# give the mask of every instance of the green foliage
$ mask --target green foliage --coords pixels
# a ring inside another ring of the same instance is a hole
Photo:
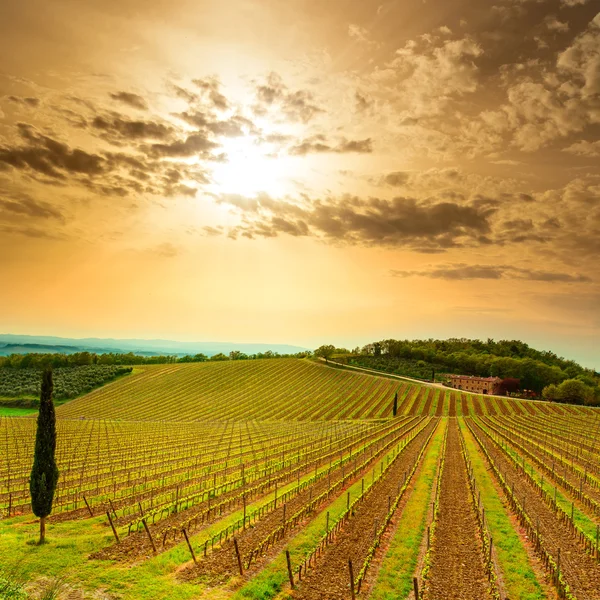
[[[24,589],[25,582],[21,576],[13,569],[12,571],[8,571],[4,570],[0,570],[0,600],[27,600],[28,596]]]
[[[336,351],[335,345],[328,344],[330,345],[323,345],[318,348],[314,351],[314,356],[325,358],[326,362],[333,356]]]
[[[432,368],[437,372],[446,370],[443,365],[435,363],[433,365],[422,360],[417,361],[408,359],[396,358],[386,355],[378,357],[361,355],[351,357],[349,361],[352,364],[363,367],[382,371],[393,374],[424,380],[431,380]]]
[[[566,360],[549,351],[541,351],[531,348],[525,343],[517,340],[485,341],[461,338],[444,340],[384,340],[363,346],[359,357],[355,357],[354,361],[361,365],[407,376],[428,379],[432,368],[437,372],[453,373],[485,377],[492,376],[520,379],[521,388],[541,392],[544,387],[553,384],[558,384],[567,379],[574,378],[582,379],[589,387],[600,388],[600,375],[589,369],[584,368],[572,360]]]
[[[543,392],[544,397],[550,400],[574,404],[596,404],[595,390],[577,378],[578,379],[568,379],[564,381],[557,386],[547,386]]]
[[[83,394],[114,379],[119,376],[131,372],[133,368],[113,365],[89,365],[57,368],[54,372],[55,387],[54,398],[59,399],[69,399]],[[41,381],[39,368],[0,368],[0,396],[10,397],[33,396],[39,396],[41,389],[40,385]],[[37,400],[25,403],[37,407]]]
[[[40,407],[38,416],[33,465],[30,478],[30,489],[32,508],[34,514],[39,517],[46,517],[51,513],[54,494],[59,475],[55,459],[56,439],[56,418],[52,399],[53,383],[51,370],[47,369],[43,373],[40,402]]]

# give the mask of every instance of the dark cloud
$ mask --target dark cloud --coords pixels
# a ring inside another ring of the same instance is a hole
[[[425,277],[433,279],[458,280],[469,280],[482,279],[497,280],[504,279],[548,282],[577,283],[590,283],[592,279],[584,275],[519,268],[508,265],[470,265],[462,263],[453,263],[434,267],[424,270],[407,271],[397,270],[391,270],[389,274],[395,277]]]
[[[353,196],[345,196],[339,199],[313,200],[301,205],[281,200],[274,200],[264,195],[256,199],[245,199],[238,196],[222,197],[220,201],[234,205],[242,211],[244,224],[232,230],[234,236],[239,234],[248,237],[273,237],[281,233],[302,236],[315,236],[332,243],[344,243],[356,245],[397,247],[408,246],[418,251],[429,252],[442,251],[447,248],[479,243],[476,239],[489,231],[488,214],[470,207],[447,202],[420,202],[414,199],[397,197],[390,201],[376,198],[363,199]]]
[[[51,178],[66,179],[65,173],[93,175],[98,175],[103,172],[104,160],[99,155],[91,154],[79,149],[71,149],[68,145],[53,139],[40,133],[29,124],[18,123],[18,129],[22,139],[26,142],[26,146],[0,146],[0,162],[20,170],[30,169]]]
[[[532,219],[514,219],[502,223],[502,227],[505,229],[516,230],[523,232],[528,232],[534,230],[534,225]]]
[[[203,79],[195,79],[192,81],[210,101],[214,107],[221,110],[225,110],[229,107],[229,103],[224,95],[219,91],[220,85],[218,79],[214,78],[207,78]]]
[[[409,172],[396,171],[398,172],[392,172],[384,176],[383,181],[388,185],[396,187],[402,186],[406,184],[410,176]]]
[[[199,95],[192,92],[175,84],[172,83],[168,85],[170,88],[177,97],[186,101],[190,104],[196,103],[199,99]]]
[[[308,138],[293,146],[289,150],[289,154],[302,156],[313,153],[371,153],[373,149],[371,137],[361,140],[348,140],[343,138],[336,144],[328,143],[324,135],[316,135]]]
[[[357,90],[355,93],[355,110],[359,113],[363,113],[369,109],[372,105],[372,100],[365,95],[361,93]]]
[[[34,108],[38,107],[40,103],[40,99],[33,97],[26,97],[12,96],[12,95],[7,97],[11,102],[29,107]]]
[[[111,143],[118,145],[132,141],[147,140],[167,140],[173,136],[174,131],[172,127],[164,124],[151,121],[131,120],[123,116],[114,113],[109,116],[96,116],[91,123],[92,128],[100,132],[100,136]]]
[[[53,219],[62,222],[66,221],[63,213],[56,207],[46,202],[40,201],[34,199],[26,193],[9,194],[0,190],[0,215],[4,218],[19,217],[26,217],[32,219],[43,219],[41,220]]]
[[[324,111],[314,103],[314,98],[312,93],[306,90],[290,91],[284,83],[279,75],[275,73],[271,73],[267,78],[265,83],[256,87],[256,95],[257,103],[254,107],[255,113],[260,115],[265,113],[266,108],[272,106],[278,106],[284,115],[289,119],[306,123],[312,119],[315,115]]]
[[[249,132],[257,133],[257,129],[251,120],[239,115],[234,115],[225,120],[214,119],[211,113],[198,110],[181,113],[177,116],[190,125],[211,133],[227,137],[239,137],[244,135]]]
[[[148,148],[149,154],[154,156],[171,157],[185,157],[198,156],[211,159],[215,158],[210,152],[219,146],[209,139],[205,132],[200,133],[194,133],[190,135],[184,140],[175,141],[169,144],[154,144]]]
[[[110,96],[112,99],[120,102],[126,104],[131,107],[142,110],[147,110],[148,106],[146,100],[137,94],[125,92],[122,91],[117,93],[111,93]]]
[[[53,230],[43,229],[34,226],[24,225],[4,225],[0,224],[0,233],[7,235],[16,235],[36,239],[64,240],[66,236]]]

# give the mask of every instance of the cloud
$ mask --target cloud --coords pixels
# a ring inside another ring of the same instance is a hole
[[[151,249],[151,252],[163,258],[174,258],[180,254],[180,249],[175,246],[171,243],[165,242]]]
[[[324,111],[318,106],[314,102],[313,94],[306,90],[290,91],[278,74],[271,72],[265,83],[256,87],[256,96],[257,102],[254,107],[254,112],[258,115],[264,115],[270,107],[278,107],[287,118],[294,121],[300,121],[307,124],[315,115]]]
[[[300,142],[289,149],[289,154],[298,156],[302,156],[313,153],[336,153],[340,154],[347,153],[371,153],[373,149],[371,137],[361,140],[348,140],[343,138],[334,145],[326,141],[325,135],[315,135]]]
[[[327,242],[369,246],[408,247],[421,252],[438,252],[448,248],[469,244],[476,245],[480,237],[490,230],[488,219],[490,212],[449,202],[421,202],[414,199],[398,197],[391,200],[375,198],[363,199],[353,196],[306,201],[300,204],[278,200],[263,195],[255,199],[235,197],[221,197],[220,202],[229,203],[241,210],[243,223],[232,230],[233,236],[240,235],[247,237],[274,237],[283,233],[301,236],[315,236]]]
[[[504,134],[512,135],[512,145],[526,152],[534,152],[558,139],[583,131],[589,126],[600,121],[600,110],[597,99],[600,94],[600,13],[592,19],[585,31],[575,37],[569,46],[560,53],[553,68],[543,68],[538,61],[531,61],[529,66],[522,64],[512,65],[514,71],[509,78],[509,70],[505,70],[507,101],[499,109],[483,111],[480,115],[482,127],[478,132],[478,143],[487,138],[498,144],[503,143]]]
[[[22,97],[16,96],[10,95],[12,96],[7,96],[7,99],[12,102],[18,104],[28,107],[33,108],[37,108],[40,103],[40,99],[33,97]]]
[[[253,122],[249,119],[240,115],[234,115],[224,120],[214,119],[212,114],[201,110],[195,110],[193,111],[188,111],[178,114],[178,117],[188,124],[213,134],[228,137],[239,137],[245,135],[249,132],[259,133]]]
[[[475,280],[479,279],[486,280],[522,280],[565,283],[591,283],[592,279],[584,275],[520,268],[508,265],[470,265],[463,263],[452,263],[443,265],[433,266],[428,269],[411,271],[393,270],[389,271],[391,276],[404,278],[411,277],[424,277],[434,279],[457,280]]]
[[[119,145],[124,142],[153,139],[154,140],[165,140],[171,138],[174,132],[173,128],[164,124],[151,121],[131,120],[121,115],[114,113],[109,116],[96,116],[91,123],[92,128],[101,132],[101,137],[113,144]]]
[[[373,101],[365,95],[356,90],[355,93],[355,108],[356,112],[362,113],[368,110],[372,105]]]
[[[600,156],[600,141],[596,141],[592,142],[585,140],[574,143],[563,149],[566,152],[582,156],[593,157]]]
[[[365,28],[356,24],[348,24],[348,34],[351,39],[358,43],[368,47],[371,46],[376,46],[379,44],[370,38],[369,31]]]
[[[110,96],[112,99],[125,104],[133,108],[141,110],[147,110],[148,106],[146,100],[142,97],[136,94],[122,91],[115,93],[110,93]]]
[[[71,149],[68,145],[53,139],[40,133],[31,125],[19,123],[18,128],[22,139],[27,143],[23,146],[0,146],[0,162],[19,170],[29,169],[55,179],[65,179],[65,173],[92,175],[98,175],[102,173],[104,168],[104,161],[99,155],[91,154],[80,149]]]
[[[214,77],[211,78],[195,79],[191,81],[199,88],[201,92],[212,104],[216,108],[220,110],[227,110],[229,103],[224,95],[220,91],[220,83],[218,79]]]
[[[39,219],[44,220],[53,219],[62,222],[66,221],[63,213],[56,207],[46,202],[36,200],[28,194],[23,192],[11,193],[6,190],[0,190],[0,216],[5,219],[12,220],[13,217],[18,218],[26,217],[32,219]]]
[[[400,101],[407,107],[405,111],[413,117],[440,115],[452,99],[476,91],[478,84],[478,70],[474,60],[483,54],[481,46],[469,36],[458,39],[441,39],[435,36],[426,35],[417,40],[411,40],[403,47],[397,50],[395,59],[386,66],[390,74],[388,83],[393,84]]]
[[[569,24],[565,22],[559,21],[554,15],[548,15],[544,20],[544,24],[546,28],[550,31],[557,32],[561,33],[569,31]]]
[[[159,157],[178,157],[182,158],[194,156],[199,156],[205,158],[212,159],[216,158],[212,155],[212,151],[219,146],[203,132],[190,134],[183,140],[175,141],[169,144],[153,144],[148,149],[149,154]]]
[[[407,184],[409,180],[411,174],[408,172],[398,171],[396,172],[391,172],[384,176],[383,181],[388,185],[396,187],[403,186]]]
[[[557,62],[558,69],[571,75],[579,82],[584,84],[577,89],[582,99],[592,99],[600,95],[600,13],[598,13],[591,22],[585,32],[576,37],[571,46],[559,55]]]

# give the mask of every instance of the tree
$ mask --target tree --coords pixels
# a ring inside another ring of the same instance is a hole
[[[46,519],[51,512],[54,494],[59,475],[55,459],[56,437],[56,421],[54,405],[52,400],[53,382],[51,368],[43,371],[42,380],[39,412],[38,416],[33,465],[30,478],[30,493],[33,513],[40,518],[40,544],[44,543]]]
[[[393,417],[396,417],[397,413],[398,394],[397,390],[394,397],[393,410]]]
[[[593,390],[578,379],[567,379],[558,386],[558,393],[560,401],[575,404],[584,404],[591,400],[593,396]]]
[[[323,345],[316,349],[314,353],[317,357],[318,356],[325,358],[326,362],[332,357],[335,352],[335,346],[331,345]]]

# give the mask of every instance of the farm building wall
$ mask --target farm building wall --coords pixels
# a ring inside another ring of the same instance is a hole
[[[466,391],[483,394],[500,394],[502,380],[497,377],[490,377],[486,378],[470,376],[454,375],[450,375],[450,385],[454,388]]]

